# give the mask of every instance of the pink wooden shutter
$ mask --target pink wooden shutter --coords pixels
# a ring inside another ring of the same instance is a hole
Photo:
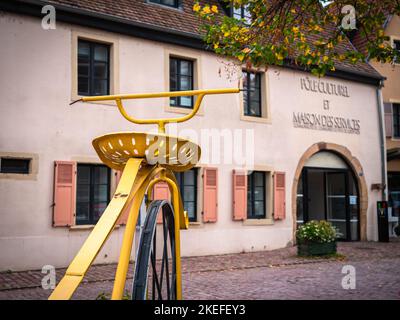
[[[153,200],[170,200],[170,193],[168,185],[166,182],[159,182],[153,186]],[[162,223],[162,213],[160,212],[157,217],[157,223]]]
[[[54,197],[53,220],[53,226],[57,227],[62,226],[70,226],[74,224],[75,219],[76,184],[76,162],[64,161],[56,161],[55,164],[54,189]]]
[[[285,199],[285,173],[283,172],[275,172],[274,179],[274,219],[277,220],[281,220],[285,219],[286,206]]]
[[[129,216],[130,208],[131,210],[131,205],[129,205],[124,211],[121,215],[117,222],[117,225],[126,225]],[[120,181],[122,175],[122,171],[116,171],[115,174],[115,181],[116,189]]]
[[[384,103],[384,121],[386,137],[392,137],[393,133],[393,121],[392,104],[390,103]]]
[[[234,170],[233,173],[233,220],[245,220],[247,216],[247,175],[246,171],[242,171]]]
[[[203,181],[203,222],[216,222],[217,220],[218,194],[218,172],[217,168],[204,168]]]

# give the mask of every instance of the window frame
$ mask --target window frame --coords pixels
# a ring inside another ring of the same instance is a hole
[[[80,96],[87,96],[106,95],[110,95],[111,85],[111,74],[110,70],[111,58],[111,45],[109,44],[99,42],[92,40],[85,39],[78,37],[77,42],[77,94]],[[94,66],[96,62],[95,57],[94,50],[95,52],[95,47],[102,47],[107,49],[107,62],[101,61],[102,63],[106,63],[107,67],[106,70],[107,74],[105,79],[99,79],[103,81],[106,80],[107,84],[106,93],[94,94],[94,84],[96,79],[95,74],[95,70]],[[89,48],[89,59],[88,66],[89,70],[88,83],[88,92],[83,93],[79,91],[79,77],[80,79],[79,70],[79,49],[80,43],[88,44]]]
[[[247,96],[247,100],[246,102],[243,96],[243,116],[247,117],[262,118],[264,117],[263,112],[263,101],[262,88],[263,90],[262,81],[262,74],[259,72],[243,70],[242,72],[243,74],[242,80],[243,82],[243,92],[246,92]],[[258,79],[259,86],[254,89],[259,89],[259,97],[258,95],[259,101],[259,109],[257,113],[258,114],[250,114],[251,98],[250,100],[251,95],[249,94],[252,92],[252,88],[253,87],[249,86],[250,82],[250,76],[251,74],[255,74]],[[245,79],[244,74],[246,74],[247,83],[245,85]]]
[[[180,0],[174,0],[175,4],[176,5],[170,5],[162,2],[166,0],[147,0],[148,3],[157,5],[164,6],[170,8],[177,9],[181,9],[182,7],[182,1]]]
[[[181,84],[180,80],[182,76],[190,78],[190,90],[194,90],[194,74],[195,62],[190,59],[180,57],[170,56],[169,59],[169,90],[172,91],[181,91]],[[193,96],[190,96],[190,102],[191,100],[190,106],[183,106],[181,103],[181,97],[175,97],[169,99],[169,107],[174,108],[182,108],[191,110],[194,106],[194,100]],[[172,60],[176,60],[177,65],[175,77],[176,77],[176,84],[177,88],[174,90],[171,87],[171,80],[172,76],[171,69]],[[182,62],[188,62],[190,67],[190,75],[182,75],[180,72]],[[171,104],[172,99],[176,99],[176,104]]]
[[[400,103],[392,103],[392,110],[393,128],[393,132],[392,134],[393,138],[398,139],[400,138]]]
[[[107,206],[111,200],[110,192],[111,188],[111,169],[103,164],[93,163],[76,163],[77,169],[76,178],[76,194],[75,207],[76,205],[75,214],[75,225],[78,226],[90,225],[94,225],[99,221],[95,221],[93,208],[94,202],[94,186],[97,184],[94,184],[94,168],[99,167],[105,167],[107,170]],[[89,197],[89,219],[85,220],[79,221],[79,224],[77,218],[78,214],[77,210],[78,204],[78,188],[79,184],[78,181],[78,177],[79,167],[89,167],[90,169]],[[99,220],[101,216],[104,212],[99,216]],[[103,184],[98,184],[101,185]]]
[[[392,36],[390,37],[391,39],[391,44],[392,48],[396,49],[396,43],[398,43],[398,50],[400,53],[400,37],[396,37]],[[396,60],[395,60],[392,62],[396,65],[400,65],[400,59]]]
[[[11,174],[24,175],[28,175],[31,173],[32,163],[31,165],[32,160],[31,158],[13,157],[0,157],[0,173],[3,174]],[[27,161],[26,169],[26,173],[25,171],[10,171],[4,170],[3,166],[3,162],[7,161],[11,161]]]
[[[264,171],[252,171],[251,173],[247,175],[247,219],[256,220],[268,219],[267,218],[267,183],[266,172]],[[255,200],[255,182],[254,175],[255,173],[260,174],[262,174],[263,184],[262,189],[263,187],[263,215],[261,216],[255,214],[254,209],[255,205],[255,201],[261,201],[259,200]],[[251,210],[249,213],[249,203],[250,205]],[[249,192],[250,194],[250,200],[249,197]]]
[[[240,20],[244,19],[246,25],[250,25],[252,22],[252,17],[251,13],[248,9],[249,4],[246,5],[241,5],[240,8],[240,19],[239,16],[238,18],[239,14],[235,13],[235,9],[233,5],[231,5],[231,17],[235,19]],[[246,9],[248,13],[248,15],[246,15],[246,14]]]
[[[183,204],[185,207],[184,190],[185,185],[184,182],[184,176],[185,172],[187,172],[192,171],[194,172],[194,180],[193,185],[187,185],[189,186],[193,186],[194,188],[194,201],[185,201],[188,202],[193,202],[194,204],[194,217],[187,217],[189,218],[189,222],[197,222],[198,220],[198,207],[197,209],[198,203],[198,177],[199,169],[195,167],[193,168],[184,172],[175,172],[175,176],[177,180],[178,187],[180,192]]]

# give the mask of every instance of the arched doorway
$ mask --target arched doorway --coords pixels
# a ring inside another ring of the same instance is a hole
[[[355,241],[359,240],[359,193],[357,184],[354,178],[354,174],[345,161],[338,155],[330,151],[320,151],[307,160],[304,166],[298,184],[297,199],[297,209],[296,218],[297,226],[312,220],[326,220],[336,227],[340,234],[338,239],[350,241]]]
[[[312,220],[328,220],[341,231],[343,240],[366,240],[366,216],[368,200],[368,193],[362,168],[358,160],[352,156],[348,149],[339,145],[328,143],[318,143],[309,148],[304,154],[300,160],[295,174],[292,192],[292,203],[293,233],[297,228],[299,224]]]

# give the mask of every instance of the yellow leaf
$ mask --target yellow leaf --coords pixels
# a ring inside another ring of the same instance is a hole
[[[275,53],[275,57],[279,60],[283,60],[284,58],[282,54],[280,53]]]
[[[193,11],[198,12],[199,12],[201,8],[199,4],[200,3],[195,3],[193,7]]]
[[[249,48],[245,48],[241,51],[246,54],[250,52],[251,50]]]
[[[323,59],[324,62],[326,62],[330,59],[329,58],[328,56],[324,56]]]
[[[239,54],[237,57],[240,61],[244,61],[243,60],[245,56],[244,54]]]
[[[210,7],[209,6],[205,6],[202,11],[202,13],[207,14],[211,13]]]
[[[218,9],[216,5],[214,5],[211,7],[211,11],[214,13],[218,13]]]

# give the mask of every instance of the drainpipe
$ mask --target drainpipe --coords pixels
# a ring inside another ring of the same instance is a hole
[[[382,175],[381,182],[383,187],[381,197],[383,201],[387,200],[387,171],[386,166],[387,162],[386,151],[386,137],[384,123],[383,102],[382,93],[383,81],[381,80],[379,85],[376,90],[377,96],[377,101],[379,120],[380,143],[381,165],[381,177]]]

